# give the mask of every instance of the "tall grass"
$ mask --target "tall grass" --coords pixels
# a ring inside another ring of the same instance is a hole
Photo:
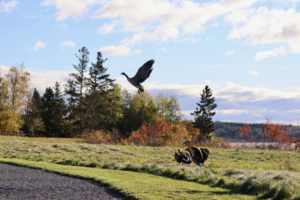
[[[212,152],[207,162],[208,168],[200,168],[193,164],[186,166],[182,166],[175,162],[174,155],[175,148],[169,147],[151,147],[111,145],[100,144],[102,145],[67,143],[49,143],[1,140],[0,143],[0,157],[9,158],[17,158],[35,161],[41,161],[66,165],[93,167],[120,170],[124,170],[148,173],[167,177],[217,186],[238,190],[247,194],[258,194],[263,197],[273,197],[276,195],[289,195],[293,197],[300,197],[299,192],[300,185],[299,161],[300,155],[298,152],[278,151],[273,151],[229,149],[211,149]],[[290,189],[286,192],[286,184]]]

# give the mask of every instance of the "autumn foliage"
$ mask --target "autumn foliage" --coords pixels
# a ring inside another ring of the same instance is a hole
[[[255,137],[255,136],[252,135],[252,131],[248,125],[246,123],[242,128],[241,126],[240,134],[239,132],[241,138],[246,137],[251,141],[254,141]]]
[[[117,129],[113,129],[112,133],[104,130],[92,131],[90,133],[86,133],[79,137],[80,138],[82,138],[84,142],[95,144],[102,144],[100,143],[107,144],[118,144],[121,138],[121,135]]]
[[[277,124],[272,124],[270,120],[267,117],[267,121],[263,126],[262,130],[263,136],[263,141],[266,142],[273,142],[276,144],[275,147],[283,149],[300,149],[300,139],[295,137],[291,137],[287,132],[287,127],[283,125]]]
[[[286,131],[287,127],[282,125],[276,124],[272,124],[270,120],[267,117],[267,122],[264,124],[262,129],[263,137],[264,142],[275,142],[280,146],[284,145],[282,144],[286,144],[290,143],[290,136]]]
[[[180,146],[186,143],[191,141],[192,137],[188,132],[185,126],[181,124],[171,124],[167,122],[162,118],[158,118],[158,116],[154,116],[151,122],[148,126],[144,125],[139,128],[138,130],[134,131],[128,139],[128,143],[133,143],[138,145],[155,146]]]

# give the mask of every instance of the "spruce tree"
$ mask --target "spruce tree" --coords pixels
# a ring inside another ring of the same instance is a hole
[[[55,126],[54,128],[55,122],[55,106],[54,95],[53,91],[51,87],[47,87],[45,92],[42,98],[42,118],[45,128],[46,133],[45,134],[46,137],[54,137],[55,135]]]
[[[109,79],[110,74],[106,74],[107,70],[102,64],[108,59],[103,59],[101,51],[97,53],[96,63],[91,63],[92,66],[89,69],[89,73],[90,77],[87,79],[88,91],[89,96],[87,98],[89,106],[89,119],[90,131],[96,127],[105,128],[103,124],[99,124],[101,120],[103,122],[108,116],[106,111],[110,108],[109,104],[110,99],[109,94],[114,91],[113,86],[113,82],[116,80]]]
[[[78,124],[78,133],[81,135],[84,127],[83,121],[84,113],[84,89],[86,86],[86,78],[84,74],[87,70],[87,65],[89,61],[88,57],[89,53],[86,47],[82,47],[79,51],[79,55],[75,55],[79,60],[79,64],[77,65],[72,64],[74,65],[72,66],[76,69],[77,73],[73,73],[69,74],[70,78],[65,86],[65,94],[68,95],[67,101],[68,100],[69,101],[69,105],[72,110],[69,111],[69,117],[73,117],[74,124]]]
[[[26,107],[25,118],[25,123],[23,126],[22,130],[24,130],[28,135],[29,136],[38,136],[41,134],[44,129],[44,125],[41,117],[42,111],[42,106],[41,99],[42,99],[38,91],[35,87],[32,95]]]
[[[65,137],[69,136],[69,132],[71,131],[66,130],[64,124],[64,117],[66,114],[66,108],[65,101],[61,92],[60,87],[60,85],[57,81],[53,89],[54,91],[54,118],[55,116],[54,125],[54,129],[56,136],[61,137]]]
[[[190,114],[195,116],[195,120],[193,123],[195,127],[200,129],[200,134],[201,138],[199,139],[210,139],[211,137],[211,133],[215,130],[214,127],[214,121],[213,123],[212,118],[215,114],[216,113],[212,111],[218,106],[213,102],[215,102],[215,98],[211,95],[213,95],[211,90],[207,84],[204,89],[202,91],[200,103],[197,103],[198,106],[195,112]]]

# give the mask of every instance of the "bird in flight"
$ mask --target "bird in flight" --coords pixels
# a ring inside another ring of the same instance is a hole
[[[138,93],[143,92],[144,92],[144,89],[142,85],[140,84],[143,83],[149,77],[153,69],[152,66],[153,65],[155,61],[151,59],[152,60],[147,61],[144,65],[139,68],[135,76],[131,78],[130,78],[123,72],[120,74],[126,76],[127,80],[134,86],[137,88],[138,88]]]

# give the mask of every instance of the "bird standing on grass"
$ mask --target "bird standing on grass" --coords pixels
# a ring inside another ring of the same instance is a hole
[[[206,165],[204,164],[207,159],[209,154],[210,154],[210,150],[208,149],[202,149],[201,147],[201,149],[194,147],[190,147],[186,149],[190,154],[191,160],[197,165],[206,167]]]
[[[185,164],[190,164],[192,162],[190,158],[190,155],[187,153],[182,153],[178,148],[178,152],[179,152],[178,154],[175,150],[175,158],[178,163],[182,163],[182,165]]]
[[[144,65],[139,68],[135,76],[131,78],[130,78],[123,72],[120,74],[126,76],[127,80],[134,86],[138,88],[138,93],[143,92],[144,92],[144,89],[142,85],[140,84],[142,83],[149,77],[153,69],[152,66],[153,65],[155,61],[153,60],[149,60],[149,61],[144,64]]]

